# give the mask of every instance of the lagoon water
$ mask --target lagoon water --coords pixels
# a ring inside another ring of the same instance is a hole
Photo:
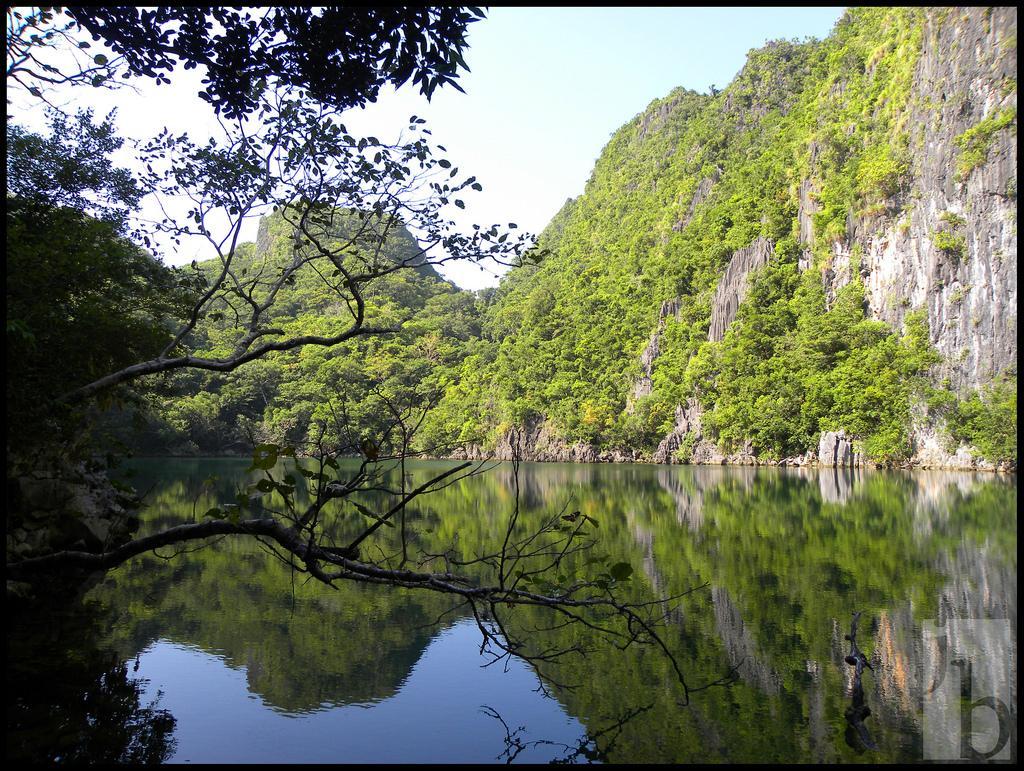
[[[518,475],[524,528],[568,505],[598,520],[596,550],[634,567],[629,590],[650,599],[698,588],[669,607],[664,637],[693,687],[735,671],[734,682],[694,693],[686,706],[666,658],[649,647],[620,651],[606,645],[566,660],[549,673],[574,688],[543,695],[536,672],[521,660],[484,668],[476,624],[442,595],[344,584],[337,590],[306,581],[254,542],[234,537],[200,549],[140,557],[105,576],[87,595],[81,613],[26,622],[9,643],[8,756],[40,761],[141,759],[186,762],[539,762],[554,760],[629,762],[884,762],[960,759],[972,751],[996,760],[1016,758],[1017,599],[1016,478],[987,474],[720,467],[523,464]],[[475,552],[499,538],[515,502],[511,464],[501,464],[419,501],[409,515],[414,550]],[[147,491],[144,532],[179,522],[231,498],[247,477],[247,461],[230,459],[133,460],[133,485]],[[851,702],[852,668],[844,663],[851,613],[863,610],[857,640],[874,667],[863,675],[868,731],[878,749],[867,749],[844,715]],[[511,621],[521,631],[546,625],[539,615],[520,614]],[[416,480],[451,463],[419,462],[408,467]],[[555,630],[550,642],[566,644],[574,630]]]

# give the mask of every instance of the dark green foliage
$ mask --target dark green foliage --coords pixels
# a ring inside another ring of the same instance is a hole
[[[155,354],[172,339],[162,320],[182,314],[189,292],[179,276],[118,235],[115,225],[90,218],[72,209],[46,207],[9,196],[6,211],[7,282],[6,338],[8,439],[24,448],[79,432],[80,426],[68,411],[53,405],[59,397],[103,374]]]
[[[103,608],[92,601],[68,606],[65,596],[58,602],[29,610],[16,609],[9,603],[6,682],[8,697],[6,753],[7,761],[27,766],[103,765],[148,766],[165,762],[174,754],[176,717],[161,707],[159,696],[149,704],[145,699],[146,684],[130,671],[128,662],[101,640],[118,624]],[[45,665],[39,666],[40,656],[45,650]]]
[[[981,394],[976,392],[968,399],[957,404],[950,417],[950,432],[955,440],[968,443],[978,449],[983,457],[992,461],[1017,461],[1017,417],[1016,406],[1017,388],[1015,371],[997,377]]]
[[[94,124],[92,110],[80,111],[73,118],[52,109],[48,114],[51,134],[45,136],[29,132],[9,122],[6,129],[7,147],[6,168],[7,176],[7,192],[21,199],[51,206],[75,209],[116,225],[122,225],[128,212],[138,204],[141,194],[130,172],[112,165],[109,156],[123,145],[123,140],[114,134],[113,112],[98,124]]]
[[[46,442],[83,439],[82,413],[59,403],[60,397],[102,375],[159,353],[172,339],[167,321],[183,315],[194,286],[180,271],[169,269],[134,245],[125,235],[127,212],[138,204],[139,192],[129,172],[111,165],[110,155],[121,146],[109,118],[93,125],[91,112],[80,112],[73,120],[54,111],[50,114],[51,133],[44,137],[8,124],[6,224],[6,336],[8,440],[25,451]],[[125,396],[125,392],[110,394],[108,401]]]
[[[230,119],[256,111],[262,86],[273,78],[286,87],[306,88],[315,99],[335,108],[343,109],[375,101],[381,87],[388,84],[399,87],[411,79],[429,99],[437,87],[449,84],[460,90],[456,80],[466,65],[463,56],[468,25],[484,17],[479,8],[445,7],[323,7],[313,12],[307,7],[274,7],[256,12],[243,9],[187,7],[141,8],[135,7],[69,7],[65,11],[82,31],[103,42],[120,55],[130,74],[170,83],[168,76],[180,62],[188,69],[203,67],[204,89],[199,95]],[[106,58],[101,53],[95,63],[106,64]]]
[[[19,388],[18,400],[8,399],[26,437],[45,437],[56,426],[70,433],[81,427],[66,405],[87,403],[98,395],[104,408],[113,389],[165,371],[143,383],[158,408],[154,431],[140,433],[138,421],[115,415],[111,423],[150,450],[181,446],[217,451],[236,449],[261,432],[295,441],[344,441],[359,446],[358,435],[409,434],[408,411],[434,402],[441,365],[453,356],[452,345],[479,334],[474,299],[439,300],[425,310],[432,296],[457,292],[424,263],[427,246],[461,260],[517,260],[529,238],[491,228],[468,235],[453,232],[439,210],[464,189],[481,190],[419,138],[395,146],[349,136],[331,107],[352,107],[373,99],[381,85],[415,81],[428,96],[438,85],[452,84],[462,68],[466,26],[483,15],[478,9],[277,9],[256,15],[220,9],[107,10],[75,8],[68,15],[124,57],[129,73],[164,80],[176,62],[207,67],[205,98],[220,112],[237,118],[259,107],[261,121],[257,133],[221,122],[228,141],[198,147],[188,135],[161,134],[141,147],[143,188],[189,196],[195,205],[182,220],[165,218],[130,236],[150,247],[153,235],[211,234],[204,217],[227,213],[233,228],[262,204],[284,204],[294,217],[287,228],[280,216],[271,222],[260,250],[225,239],[221,264],[169,272],[125,240],[128,216],[139,206],[140,192],[130,174],[111,165],[108,154],[121,147],[110,118],[94,127],[89,113],[52,117],[52,136],[43,138],[9,126],[8,250],[19,252],[8,264],[9,356],[18,361],[8,388]],[[72,33],[47,8],[31,14],[9,13],[9,44],[28,57],[45,52],[52,36],[74,43]],[[21,76],[56,83],[61,71],[44,64],[46,76],[20,69]],[[420,178],[433,168],[450,170],[442,184]],[[313,234],[329,219],[342,219],[338,233]],[[231,372],[246,361],[254,365],[236,377],[202,373]],[[211,37],[208,14],[224,28]],[[425,309],[420,327],[404,325]],[[408,131],[415,134],[423,120],[413,116]],[[418,233],[419,246],[402,222]],[[46,368],[65,368],[52,378]],[[295,348],[295,357],[275,355]]]

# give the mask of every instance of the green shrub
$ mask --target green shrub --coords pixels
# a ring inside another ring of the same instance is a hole
[[[957,174],[960,179],[965,179],[972,171],[985,163],[995,133],[1014,124],[1016,119],[1016,107],[1008,107],[995,112],[982,120],[977,124],[964,132],[954,140],[961,153],[957,166]]]
[[[909,162],[905,155],[898,157],[889,144],[880,144],[866,150],[861,159],[856,172],[858,191],[862,196],[872,198],[880,195],[887,198],[896,194],[899,190],[901,181],[909,168]]]
[[[966,242],[963,235],[945,230],[940,230],[933,233],[933,245],[937,249],[950,258],[955,261],[959,261],[964,257],[966,249]]]
[[[957,229],[966,225],[966,220],[962,217],[954,212],[947,210],[940,215],[940,221],[949,225],[951,229]]]
[[[969,398],[958,403],[953,411],[949,421],[951,434],[958,441],[974,446],[984,459],[994,462],[1008,461],[1016,463],[1017,453],[1016,373],[1006,373],[992,382],[980,392],[973,393]]]

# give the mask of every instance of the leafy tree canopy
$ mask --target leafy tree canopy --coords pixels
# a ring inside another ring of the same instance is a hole
[[[383,85],[401,86],[411,79],[429,99],[438,86],[451,85],[460,90],[457,80],[460,70],[468,69],[463,56],[467,26],[485,16],[478,7],[308,7],[284,6],[252,9],[185,7],[142,8],[81,6],[63,9],[70,22],[55,24],[56,10],[44,8],[27,15],[11,8],[8,13],[8,78],[40,94],[40,87],[74,81],[114,87],[116,77],[144,76],[166,84],[179,62],[187,69],[202,68],[205,76],[200,96],[229,119],[256,112],[265,82],[272,80],[286,87],[304,88],[317,101],[340,110],[374,101]],[[84,31],[94,41],[101,41],[118,56],[110,60],[103,52],[82,60],[77,68],[58,68],[44,53],[47,48],[68,42],[82,50],[91,46],[80,34]]]
[[[75,209],[111,223],[122,224],[131,210],[138,206],[142,193],[130,170],[112,165],[109,155],[123,146],[123,140],[115,132],[113,112],[98,124],[94,124],[92,110],[81,110],[73,117],[52,109],[49,113],[50,133],[47,137],[10,123],[6,127],[7,148],[6,167],[8,193],[35,204]]]
[[[141,193],[129,170],[113,166],[109,156],[123,144],[115,134],[111,116],[94,125],[91,112],[81,111],[73,118],[53,110],[49,135],[34,134],[14,125],[7,125],[6,298],[7,422],[10,439],[20,448],[35,447],[41,442],[68,438],[78,423],[66,406],[57,406],[58,397],[114,369],[126,366],[171,340],[167,320],[185,314],[194,286],[181,271],[169,269],[125,236],[127,214],[138,204]]]

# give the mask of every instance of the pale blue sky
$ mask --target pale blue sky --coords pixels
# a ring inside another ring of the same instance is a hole
[[[777,38],[826,37],[842,14],[843,8],[497,8],[491,9],[488,19],[472,25],[466,59],[472,71],[460,81],[467,94],[450,89],[437,93],[428,108],[408,92],[401,99],[403,106],[419,103],[416,113],[429,119],[435,137],[450,150],[454,159],[480,178],[485,188],[466,212],[466,222],[511,221],[538,233],[566,200],[581,193],[596,159],[614,131],[678,85],[705,92],[712,83],[722,89],[737,75],[749,50]],[[449,276],[468,289],[496,283],[495,276],[468,267]],[[391,109],[383,104],[367,110],[368,115]]]
[[[460,81],[466,94],[448,88],[437,91],[430,105],[410,86],[382,96],[377,104],[345,116],[349,131],[393,139],[413,113],[427,119],[435,140],[449,149],[449,157],[483,184],[484,192],[466,198],[467,210],[451,213],[460,225],[516,222],[523,229],[538,233],[566,200],[581,193],[597,158],[612,133],[678,85],[704,92],[712,84],[724,89],[742,67],[748,51],[770,40],[828,36],[843,8],[520,8],[491,8],[488,18],[471,25],[466,59],[471,69]],[[67,95],[69,106],[93,104],[101,115],[116,105],[119,127],[128,137],[150,137],[166,125],[174,132],[189,130],[198,138],[209,124],[207,107],[196,98],[196,74],[178,69],[171,86],[156,87],[146,81],[138,95],[77,89]],[[444,272],[465,289],[497,284],[497,273],[458,265]],[[208,256],[200,243],[184,243],[178,253],[164,253],[168,262],[179,263]],[[17,112],[19,123],[30,116]]]

